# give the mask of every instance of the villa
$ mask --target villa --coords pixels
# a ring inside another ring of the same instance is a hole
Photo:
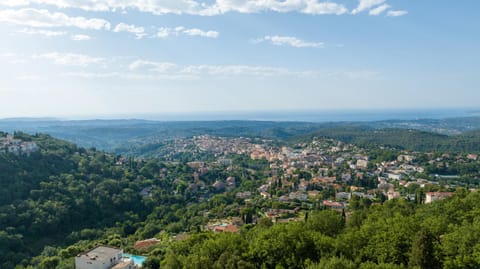
[[[99,246],[95,248],[83,253],[78,254],[75,258],[75,268],[78,269],[135,269],[137,268],[132,259],[123,257],[123,250],[118,248],[107,246]]]

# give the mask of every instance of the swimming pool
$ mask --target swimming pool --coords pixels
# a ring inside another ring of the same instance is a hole
[[[140,267],[141,267],[143,263],[147,258],[143,256],[134,255],[125,253],[123,255],[124,258],[131,258],[133,260],[134,264]]]

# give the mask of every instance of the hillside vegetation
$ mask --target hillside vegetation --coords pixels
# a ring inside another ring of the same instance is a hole
[[[451,135],[451,136],[417,130],[407,129],[375,129],[363,126],[341,126],[343,127],[323,128],[304,136],[297,137],[292,140],[297,142],[302,140],[307,141],[313,137],[330,138],[339,140],[347,143],[351,143],[363,147],[376,147],[381,146],[391,148],[403,149],[417,151],[427,151],[456,152],[480,152],[480,131],[469,131],[459,135]]]

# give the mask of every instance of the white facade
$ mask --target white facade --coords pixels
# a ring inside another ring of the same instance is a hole
[[[426,196],[425,203],[427,204],[432,203],[432,202],[444,199],[453,195],[453,193],[449,192],[428,192],[427,194],[426,192]]]
[[[122,261],[123,250],[117,248],[102,246],[96,248],[89,251],[85,253],[78,254],[75,258],[75,269],[110,269]]]
[[[394,180],[402,180],[404,178],[402,174],[399,174],[389,173],[388,176],[389,179]]]
[[[400,198],[401,196],[399,192],[393,192],[391,191],[387,193],[388,200],[391,200]]]
[[[112,269],[135,269],[135,265],[132,259],[123,259],[122,262],[121,262],[113,267]]]
[[[366,169],[368,166],[368,161],[366,160],[361,159],[357,160],[356,166],[359,168]]]

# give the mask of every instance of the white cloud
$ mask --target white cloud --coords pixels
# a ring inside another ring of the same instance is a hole
[[[48,37],[55,37],[62,36],[67,34],[67,32],[63,31],[54,31],[39,29],[25,28],[23,29],[18,31],[17,33],[19,33],[31,35],[42,35]]]
[[[392,10],[387,13],[387,16],[392,17],[396,17],[403,16],[408,14],[408,11],[402,10]]]
[[[332,14],[337,15],[341,15],[347,13],[348,13],[348,9],[343,5],[330,2],[307,1],[307,5],[302,11],[302,13],[317,15]]]
[[[8,52],[6,53],[1,53],[0,56],[1,57],[9,58],[14,57],[17,55],[14,53]]]
[[[216,15],[230,12],[247,13],[255,13],[271,11],[283,13],[292,12],[296,12],[315,15],[332,14],[340,15],[348,12],[348,9],[343,5],[328,1],[308,0],[286,0],[282,1],[274,0],[263,1],[249,0],[217,0],[214,4],[201,11],[199,15]]]
[[[380,15],[382,13],[391,7],[391,6],[387,4],[382,4],[384,5],[381,5],[375,8],[370,10],[369,13],[369,15],[376,16]]]
[[[170,28],[166,28],[162,27],[163,28],[159,28],[159,29],[156,36],[160,38],[165,38],[169,37],[171,33],[171,29]]]
[[[145,30],[143,27],[138,27],[134,25],[129,25],[124,23],[120,23],[118,24],[117,24],[113,31],[116,32],[128,32],[134,34],[135,34],[136,38],[139,39],[140,39],[146,35]]]
[[[159,62],[140,60],[136,60],[129,65],[129,69],[132,70],[144,70],[158,72],[164,73],[165,72],[173,70],[176,66],[175,64],[166,62]]]
[[[324,48],[324,43],[322,42],[310,42],[304,41],[295,37],[285,36],[266,36],[263,38],[257,39],[256,42],[260,42],[269,41],[271,44],[279,46],[284,46],[284,45],[293,47],[298,48]]]
[[[208,76],[215,78],[227,78],[237,76],[247,76],[260,78],[273,77],[288,76],[300,78],[308,78],[312,79],[321,78],[347,79],[354,80],[374,80],[380,78],[380,73],[373,71],[366,70],[356,71],[332,72],[328,72],[316,70],[310,70],[296,71],[280,67],[262,66],[240,65],[188,65],[184,66],[167,62],[160,62],[145,60],[136,60],[129,64],[129,72],[120,74],[120,73],[97,74],[91,73],[80,75],[86,78],[99,78],[111,76],[117,76],[132,79],[167,79],[184,80],[201,79]]]
[[[110,23],[103,19],[94,18],[90,19],[83,17],[71,17],[63,13],[57,12],[51,12],[45,9],[24,8],[26,9],[12,10],[13,9],[5,10],[0,10],[0,22],[10,23],[32,27],[76,27],[82,29],[86,29],[101,30],[103,29],[110,30]]]
[[[182,68],[179,72],[183,74],[195,75],[200,76],[204,75],[223,76],[236,76],[245,75],[250,76],[265,77],[282,75],[286,75],[290,72],[286,69],[282,68],[259,66],[237,65],[191,65]]]
[[[35,75],[22,75],[15,77],[15,79],[20,80],[26,80],[30,81],[41,80],[42,78],[41,76]]]
[[[219,32],[215,31],[205,31],[195,28],[192,29],[187,29],[182,32],[186,34],[187,35],[194,36],[198,36],[212,38],[216,38],[219,36]]]
[[[247,13],[254,13],[271,11],[276,12],[295,12],[318,15],[325,14],[333,14],[340,15],[348,12],[348,9],[342,4],[335,3],[331,1],[317,0],[217,0],[210,4],[197,0],[165,0],[161,1],[141,0],[83,0],[81,1],[75,0],[6,0],[0,4],[0,5],[11,6],[25,6],[33,4],[50,5],[60,8],[76,8],[88,11],[111,11],[133,9],[143,12],[153,13],[158,15],[169,14],[186,14],[208,16],[218,15],[230,12]]]
[[[87,55],[70,53],[66,53],[50,52],[52,53],[47,53],[33,56],[34,59],[39,59],[48,60],[58,65],[82,66],[84,67],[89,65],[100,64],[104,62],[105,58],[92,57]]]
[[[87,41],[91,39],[92,38],[88,35],[78,34],[77,35],[73,35],[71,38],[72,40],[77,41]]]
[[[359,0],[359,3],[357,7],[352,12],[352,14],[357,14],[364,11],[368,10],[376,6],[383,4],[386,0]]]
[[[177,26],[179,27],[171,28],[167,28],[165,27],[159,28],[156,37],[162,38],[166,38],[170,36],[178,36],[182,35],[193,36],[197,36],[211,38],[216,38],[220,35],[219,32],[211,30],[206,31],[201,29],[193,28],[189,29],[182,26]]]
[[[218,0],[206,2],[198,0],[93,0],[4,0],[0,2],[0,6],[17,7],[23,7],[31,5],[47,5],[56,7],[61,9],[74,8],[87,11],[108,12],[125,12],[130,9],[157,15],[172,14],[184,14],[206,16],[212,16],[219,15],[231,12],[243,13],[247,14],[265,12],[274,12],[283,13],[294,12],[315,15],[323,15],[327,14],[340,15],[349,13],[349,9],[344,4],[335,2],[331,0]],[[375,11],[370,11],[371,15],[377,15],[385,11],[385,7],[379,10],[377,6],[384,4],[387,0],[359,0],[357,7],[351,11],[351,14],[357,14],[375,8]]]

